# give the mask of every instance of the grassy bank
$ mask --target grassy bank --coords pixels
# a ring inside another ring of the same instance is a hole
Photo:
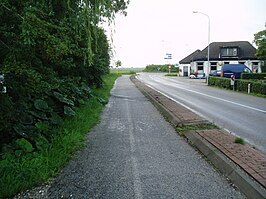
[[[32,152],[19,157],[9,154],[5,154],[5,159],[0,161],[0,171],[1,175],[0,182],[0,198],[4,198],[15,194],[19,192],[40,184],[48,180],[49,178],[54,177],[71,158],[75,152],[83,147],[85,137],[89,130],[96,125],[99,120],[103,106],[108,100],[111,90],[116,79],[120,75],[116,74],[109,74],[104,77],[104,81],[103,88],[99,89],[93,89],[94,97],[90,98],[85,104],[76,110],[76,115],[66,120],[60,129],[54,129],[54,131],[58,132],[56,136],[53,137],[51,144],[47,144],[41,151]]]

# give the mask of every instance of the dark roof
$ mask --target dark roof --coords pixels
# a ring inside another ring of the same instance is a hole
[[[256,48],[253,46],[247,41],[236,41],[232,42],[214,42],[210,44],[210,55],[209,59],[212,60],[224,60],[228,59],[233,60],[244,60],[251,59],[256,60],[257,58],[255,54],[256,54]],[[239,53],[237,57],[233,57],[229,58],[220,57],[220,49],[223,47],[236,47],[239,49]],[[196,54],[193,58],[194,61],[206,61],[207,59],[207,48],[208,50],[207,46],[206,48]],[[180,64],[183,64],[181,63],[184,59],[186,61],[190,61],[190,60],[185,59],[189,57],[189,56],[180,61]]]
[[[194,61],[194,58],[198,56],[196,55],[201,52],[200,50],[196,50],[196,51],[192,53],[183,59],[178,63],[183,64],[189,64]]]

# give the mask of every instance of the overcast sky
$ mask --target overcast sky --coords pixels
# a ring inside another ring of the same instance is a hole
[[[211,25],[210,42],[233,41],[246,41],[253,42],[255,33],[265,29],[266,16],[265,12],[266,4],[266,0],[131,0],[127,12],[127,16],[117,15],[116,17],[113,36],[113,41],[114,55],[113,62],[121,59],[122,67],[144,67],[149,64],[164,64],[169,62],[164,59],[166,53],[172,53],[172,58],[171,63],[175,64],[188,55],[198,49],[202,50],[208,45],[208,18],[201,14],[194,14],[193,11],[198,11],[209,15]]]

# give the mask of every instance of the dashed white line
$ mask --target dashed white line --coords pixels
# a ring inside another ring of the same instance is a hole
[[[166,83],[164,82],[165,85],[169,85],[177,88],[185,90],[189,92],[194,93],[207,97],[215,99],[221,101],[225,102],[239,106],[249,109],[264,113],[266,113],[266,111],[264,110],[249,106],[235,102],[228,100],[217,97],[210,95],[198,92],[198,91],[193,90],[174,84]],[[157,82],[158,82],[162,83],[163,82],[155,79],[156,78],[150,77],[152,79]],[[157,89],[154,90],[158,91]]]

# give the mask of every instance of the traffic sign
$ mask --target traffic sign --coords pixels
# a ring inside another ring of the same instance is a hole
[[[235,75],[231,75],[231,85],[234,86],[235,82]]]
[[[235,81],[235,75],[231,75],[231,80],[234,81]]]
[[[166,53],[166,57],[163,59],[172,59],[172,54],[170,53]]]

